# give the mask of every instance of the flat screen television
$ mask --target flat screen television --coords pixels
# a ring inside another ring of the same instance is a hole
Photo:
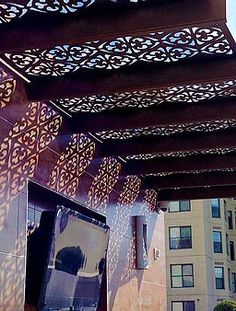
[[[109,227],[105,224],[67,208],[60,206],[55,212],[46,211],[42,213],[39,227],[28,238],[26,282],[26,302],[37,306],[39,311],[68,310],[82,311],[89,310],[97,310],[99,301],[102,277],[104,272],[109,236]]]

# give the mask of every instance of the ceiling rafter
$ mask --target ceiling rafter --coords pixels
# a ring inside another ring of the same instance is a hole
[[[175,27],[179,27],[189,25],[209,24],[210,22],[221,23],[226,21],[226,8],[225,0],[193,1],[186,0],[178,1],[147,1],[144,3],[131,3],[127,5],[116,3],[96,3],[85,10],[79,10],[84,6],[90,5],[93,1],[87,1],[81,0],[76,4],[65,4],[61,1],[51,9],[49,4],[40,5],[42,12],[48,13],[53,11],[59,13],[74,12],[78,9],[79,13],[75,15],[69,14],[60,14],[52,19],[51,14],[39,15],[39,19],[36,14],[28,18],[23,18],[20,23],[10,23],[1,29],[1,52],[8,52],[19,51],[20,49],[43,48],[52,47],[56,45],[72,44],[82,44],[88,41],[99,40],[112,40],[115,36],[134,35],[142,35],[146,33]],[[31,1],[28,1],[27,9],[23,12],[25,6],[17,7],[7,16],[16,17],[24,14],[28,11],[40,12],[39,6],[34,9],[29,5]],[[0,21],[4,22],[4,9]],[[32,25],[34,25],[34,31],[32,31]],[[10,4],[8,9],[11,10]]]
[[[121,131],[131,129],[141,129],[147,127],[164,127],[171,124],[176,125],[187,124],[219,120],[236,119],[236,98],[233,97],[229,98],[218,98],[214,100],[206,102],[192,103],[180,102],[182,103],[171,103],[154,106],[145,109],[127,110],[122,109],[113,111],[109,111],[97,114],[82,113],[74,116],[74,120],[73,127],[75,132],[88,132],[97,133],[103,131]]]
[[[97,95],[98,96],[126,92],[134,92],[138,90],[154,90],[162,88],[167,88],[173,86],[179,86],[189,84],[195,84],[209,82],[219,82],[236,79],[236,59],[233,57],[223,58],[225,57],[217,57],[209,61],[208,57],[200,60],[196,60],[173,64],[158,65],[158,64],[136,65],[124,68],[114,71],[101,71],[97,70],[93,72],[78,72],[75,74],[58,78],[46,77],[45,78],[39,77],[33,79],[31,83],[26,85],[26,90],[30,100],[39,100],[80,97]]]
[[[109,139],[104,143],[100,146],[100,150],[96,152],[98,152],[100,156],[117,156],[124,157],[132,155],[143,154],[151,154],[175,152],[190,151],[199,151],[212,149],[217,148],[231,148],[236,147],[236,129],[229,129],[210,133],[205,132],[203,133],[199,133],[183,134],[173,135],[165,137],[155,136],[137,137],[124,140],[114,139]]]
[[[164,189],[159,192],[158,197],[160,201],[172,201],[201,199],[222,198],[236,197],[236,186],[232,185],[234,186],[226,186],[204,187],[191,188],[173,189]]]
[[[142,175],[160,173],[177,173],[189,171],[215,170],[222,169],[236,169],[236,153],[232,154],[220,155],[201,155],[191,156],[184,158],[180,158],[176,157],[172,158],[163,158],[147,160],[129,160],[124,166],[123,173],[130,175]]]
[[[146,177],[144,183],[147,188],[161,189],[176,188],[186,188],[191,187],[189,188],[208,186],[232,185],[236,185],[236,175],[235,171],[233,172],[206,172],[197,174],[176,174],[169,176],[152,176]]]

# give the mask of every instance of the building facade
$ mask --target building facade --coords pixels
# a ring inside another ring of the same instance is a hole
[[[233,199],[213,199],[211,200],[200,200],[171,202],[165,217],[166,243],[167,282],[168,286],[168,310],[173,311],[212,311],[217,303],[224,299],[232,299],[235,297],[236,287],[235,283],[236,277],[235,250],[236,237],[235,230],[235,213],[236,201]]]

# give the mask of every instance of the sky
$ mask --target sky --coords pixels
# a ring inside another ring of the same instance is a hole
[[[227,24],[235,40],[236,40],[236,0],[227,0]]]

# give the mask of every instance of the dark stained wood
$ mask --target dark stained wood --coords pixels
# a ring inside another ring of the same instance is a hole
[[[1,25],[0,32],[1,37],[0,48],[0,52],[15,52],[23,49],[40,48],[46,48],[66,44],[76,45],[95,40],[110,40],[120,36],[131,35],[143,35],[149,32],[157,31],[175,27],[192,26],[213,23],[221,23],[226,21],[226,17],[225,0],[184,0],[180,1],[153,1],[150,3],[137,4],[133,3],[126,5],[112,3],[108,1],[104,4],[97,2],[90,7],[73,14],[64,15],[59,14],[58,18],[55,14],[36,14],[28,18],[24,16],[19,23],[15,22],[10,24],[5,27]],[[29,12],[28,15],[33,15]]]
[[[223,169],[236,168],[236,154],[228,154],[224,155],[206,155],[192,156],[180,158],[176,157],[170,158],[159,158],[148,160],[129,160],[124,167],[123,173],[130,175],[138,175],[155,173],[182,172],[191,171],[208,170]]]
[[[209,82],[218,82],[236,78],[236,58],[215,57],[217,58],[211,58],[211,62],[208,58],[190,60],[173,64],[145,64],[130,66],[114,71],[89,70],[85,72],[81,71],[69,76],[59,77],[55,78],[51,77],[43,77],[32,79],[32,83],[25,85],[29,100],[40,100],[77,97],[96,95],[104,95],[141,90],[152,90],[174,86],[178,86],[182,85]]]
[[[199,122],[203,122],[226,119],[236,119],[236,98],[224,98],[220,97],[213,101],[194,103],[181,103],[163,104],[144,109],[133,109],[129,111],[122,109],[96,114],[87,113],[79,114],[73,118],[74,122],[74,132],[97,132],[107,130],[120,130],[156,126],[166,126],[172,124],[179,124]]]
[[[177,188],[181,188],[209,186],[236,185],[236,172],[204,172],[206,173],[194,174],[177,174],[169,176],[161,177],[146,177],[144,181],[145,187],[150,188],[160,189]]]
[[[162,201],[170,201],[187,200],[202,199],[221,198],[225,198],[236,197],[236,186],[218,186],[216,187],[205,187],[193,188],[171,189],[161,190],[159,193],[159,200]]]
[[[206,150],[216,148],[223,148],[236,147],[236,129],[231,129],[227,130],[210,133],[205,132],[203,133],[198,133],[184,134],[174,135],[166,137],[154,136],[141,137],[123,140],[116,140],[109,139],[100,147],[99,156],[125,156],[137,154],[156,153],[176,152],[181,151]]]

